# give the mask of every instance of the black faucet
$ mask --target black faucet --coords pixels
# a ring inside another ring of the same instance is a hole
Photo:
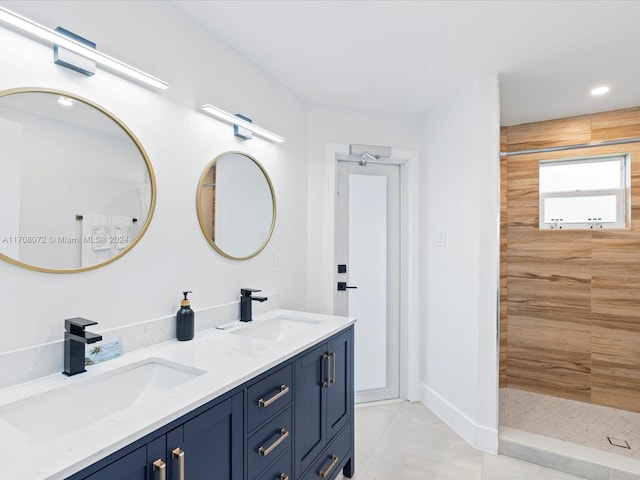
[[[265,302],[268,298],[266,297],[252,296],[252,292],[253,293],[262,291],[258,289],[246,288],[241,288],[240,315],[240,321],[245,322],[252,321],[252,301]]]
[[[78,317],[65,320],[64,363],[64,375],[71,376],[85,372],[85,344],[91,344],[102,340],[102,336],[85,330],[86,326],[96,325],[97,322]]]

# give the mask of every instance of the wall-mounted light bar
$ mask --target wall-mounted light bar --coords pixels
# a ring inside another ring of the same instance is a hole
[[[168,88],[168,83],[98,51],[59,33],[30,20],[11,11],[3,7],[0,7],[0,21],[28,34],[32,35],[43,41],[48,42],[76,53],[96,62],[98,64],[109,69],[137,80],[146,84],[160,89],[164,89]]]
[[[234,125],[237,125],[252,132],[257,135],[274,142],[280,143],[284,142],[284,138],[281,137],[239,117],[211,105],[208,104],[201,107],[203,111],[217,118]]]

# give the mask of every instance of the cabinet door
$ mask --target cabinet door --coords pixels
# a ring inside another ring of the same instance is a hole
[[[322,357],[326,354],[326,344],[324,344],[297,359],[295,363],[295,401],[295,429],[294,436],[295,468],[299,476],[314,460],[324,446],[326,435],[326,424],[324,412],[326,399],[324,384],[328,377],[326,358]]]
[[[351,418],[353,402],[353,389],[352,342],[351,337],[353,329],[349,329],[330,341],[328,345],[329,363],[330,370],[329,375],[330,379],[329,386],[326,390],[327,399],[326,408],[326,414],[328,441],[330,441]]]
[[[168,433],[167,438],[166,455],[169,467],[169,480],[243,480],[243,398],[241,393],[222,402]],[[184,479],[179,478],[180,461],[184,461]],[[174,453],[177,447],[185,454],[180,460]]]
[[[85,480],[155,480],[160,478],[160,471],[154,468],[154,462],[158,461],[160,465],[164,464],[165,472],[167,468],[165,454],[166,437],[163,435],[156,439],[111,463],[107,466],[96,472],[86,477],[81,477]]]
[[[147,461],[147,447],[143,446],[129,454],[112,463],[106,467],[91,475],[85,478],[85,480],[149,480],[151,472],[148,470],[148,466],[150,471],[151,466]]]

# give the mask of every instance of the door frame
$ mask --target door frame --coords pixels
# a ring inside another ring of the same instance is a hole
[[[419,317],[419,211],[419,157],[417,151],[393,149],[393,156],[383,163],[400,164],[400,184],[401,188],[400,205],[400,399],[414,401],[420,401],[420,359],[419,348],[421,335]],[[335,202],[338,156],[348,156],[349,144],[327,144],[326,164],[328,169],[327,176],[332,182],[324,197],[326,208],[332,214],[325,233],[332,240],[325,243],[329,251],[325,258],[330,259],[323,271],[325,304],[330,305],[332,314],[334,306],[335,241]]]

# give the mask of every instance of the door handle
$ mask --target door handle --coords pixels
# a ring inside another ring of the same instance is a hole
[[[333,454],[332,453],[331,458],[332,462],[331,463],[327,468],[326,470],[319,470],[318,475],[322,478],[326,478],[330,473],[339,461],[339,457],[337,455]]]
[[[330,362],[331,366],[332,364],[331,374],[329,382],[330,385],[336,382],[336,353],[334,352],[329,352]]]
[[[159,473],[155,476],[160,480],[166,480],[166,464],[162,459],[158,459],[153,462],[153,468],[154,472],[158,472]]]
[[[322,376],[324,377],[323,381],[322,386],[326,388],[330,387],[331,381],[331,367],[330,363],[331,359],[330,355],[327,353],[322,355]]]
[[[337,290],[340,291],[345,291],[348,289],[356,289],[359,287],[355,286],[349,286],[348,287],[347,282],[337,282]]]
[[[276,401],[284,396],[289,392],[289,388],[285,385],[281,385],[280,390],[279,392],[267,400],[262,399],[259,399],[258,404],[259,407],[267,407],[274,403]]]
[[[287,438],[289,437],[289,433],[286,429],[282,428],[280,431],[280,435],[277,440],[273,442],[270,446],[266,448],[261,446],[258,450],[259,456],[266,456],[268,455]]]
[[[178,480],[185,480],[185,453],[179,448],[175,448],[172,452],[172,458],[178,460]]]

